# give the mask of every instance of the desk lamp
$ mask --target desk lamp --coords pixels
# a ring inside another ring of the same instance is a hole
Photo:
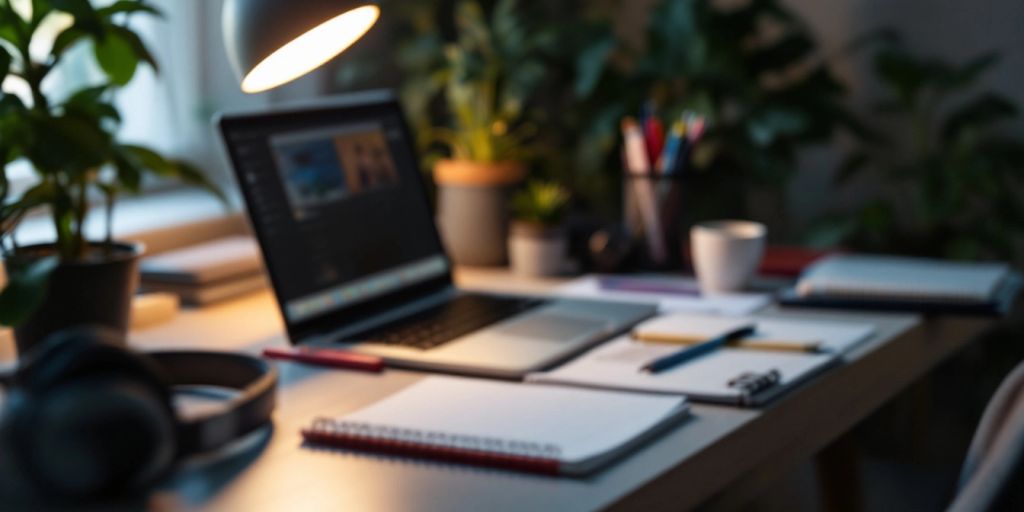
[[[241,82],[241,89],[247,93],[263,92],[287,83],[321,66],[355,43],[376,23],[381,9],[370,0],[225,0],[223,10],[223,33],[229,58]]]

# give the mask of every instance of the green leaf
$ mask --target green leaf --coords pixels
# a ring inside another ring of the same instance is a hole
[[[749,65],[754,72],[759,73],[770,71],[779,71],[798,63],[809,56],[815,50],[815,44],[806,34],[792,34],[765,48],[759,49],[752,53],[749,58]]]
[[[113,15],[121,13],[133,14],[136,13],[147,13],[155,16],[162,17],[163,13],[158,8],[138,0],[118,0],[118,1],[106,7],[101,8],[97,11],[100,16],[110,19]]]
[[[91,34],[77,26],[72,26],[59,33],[55,40],[51,52],[55,56],[60,56],[69,48],[73,46],[78,42],[90,36]]]
[[[47,294],[49,279],[52,273],[58,267],[59,259],[56,255],[18,264],[15,260],[8,260],[8,283],[0,294],[0,324],[8,326],[17,326],[26,319],[41,305]]]
[[[949,86],[952,88],[961,88],[966,87],[972,84],[985,72],[997,63],[1000,59],[1000,55],[994,52],[989,52],[973,59],[958,69],[954,70],[949,77]]]
[[[834,179],[838,183],[842,184],[848,182],[866,168],[870,161],[870,156],[862,152],[857,152],[846,156],[837,171]]]
[[[187,184],[197,186],[213,194],[225,205],[229,205],[230,201],[220,188],[210,181],[204,172],[194,166],[183,161],[167,159],[155,151],[146,147],[134,145],[121,145],[118,151],[126,158],[133,159],[143,168],[147,169],[157,175],[162,177],[175,179]]]
[[[942,127],[942,136],[945,141],[953,141],[962,133],[968,130],[983,128],[997,122],[1014,118],[1018,113],[1018,107],[1008,99],[995,93],[989,92],[982,95],[970,101],[953,112]]]
[[[0,77],[6,77],[10,69],[12,58],[5,48],[0,47]]]
[[[103,23],[96,10],[91,4],[89,0],[48,0],[52,8],[69,13],[74,17],[74,26],[81,30],[98,38],[102,38],[104,35]]]
[[[139,35],[131,30],[121,26],[113,25],[108,27],[111,32],[116,34],[129,44],[137,60],[145,62],[152,68],[154,72],[159,72],[159,64]]]
[[[574,91],[577,98],[587,98],[594,92],[604,71],[609,58],[617,46],[617,42],[614,36],[610,35],[583,50],[576,59],[576,78],[574,86]]]
[[[121,32],[109,31],[105,37],[95,43],[94,52],[100,66],[114,84],[123,86],[129,83],[133,77],[137,68],[139,59],[132,45]]]

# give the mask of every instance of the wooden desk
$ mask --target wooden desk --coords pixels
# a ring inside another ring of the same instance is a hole
[[[606,469],[585,479],[552,478],[411,459],[302,448],[298,430],[317,415],[340,415],[372,402],[421,378],[423,374],[392,369],[378,375],[357,372],[323,370],[287,363],[280,364],[282,382],[273,430],[265,444],[247,448],[250,452],[217,462],[194,463],[180,471],[169,485],[154,496],[155,507],[222,510],[499,510],[688,509],[702,504],[714,508],[735,508],[775,483],[777,478],[822,450],[903,389],[972,340],[990,321],[982,319],[947,318],[924,321],[913,315],[769,310],[769,315],[872,322],[878,328],[877,334],[846,357],[844,363],[760,410],[694,405],[693,418]],[[259,352],[263,347],[284,344],[281,319],[268,292],[206,309],[187,311],[170,324],[135,333],[131,343],[137,348],[200,347]],[[558,281],[513,279],[506,272],[461,271],[457,277],[461,284],[474,288],[540,292]]]

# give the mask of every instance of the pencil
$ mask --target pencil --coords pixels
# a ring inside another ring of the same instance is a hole
[[[731,348],[772,351],[797,352],[808,352],[813,353],[822,351],[822,345],[820,341],[805,341],[758,339],[745,339],[732,342],[727,345]],[[699,343],[706,340],[706,337],[677,335],[664,333],[646,333],[632,332],[632,338],[639,341],[667,344],[690,345]]]

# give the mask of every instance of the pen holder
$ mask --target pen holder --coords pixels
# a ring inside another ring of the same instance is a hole
[[[624,175],[623,184],[623,208],[624,222],[634,241],[634,266],[644,270],[679,270],[682,264],[681,251],[683,225],[683,183],[682,176],[650,175]]]

